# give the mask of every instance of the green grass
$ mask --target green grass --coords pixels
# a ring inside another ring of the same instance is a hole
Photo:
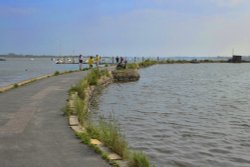
[[[136,63],[131,63],[127,64],[127,69],[139,69],[139,65]]]
[[[91,85],[96,85],[98,84],[98,80],[103,76],[109,76],[109,74],[107,70],[92,69],[88,75],[82,80],[77,84],[70,89],[69,92],[77,92],[79,96],[81,99],[85,99],[85,93],[86,87],[87,89],[90,85],[93,86]]]
[[[140,63],[139,62],[139,67],[145,68],[146,67],[151,66],[158,63],[156,62],[158,61],[153,61],[148,59],[144,61]]]
[[[97,145],[90,144],[90,146],[96,153],[101,154],[102,154],[102,151],[98,148],[100,147],[95,146]]]
[[[141,152],[132,152],[130,156],[129,163],[129,167],[153,167],[146,155]]]
[[[108,158],[108,154],[106,153],[102,153],[101,155],[104,160],[110,160]]]
[[[99,79],[103,76],[109,76],[109,74],[107,70],[92,69],[90,73],[89,73],[87,77],[87,82],[88,80],[89,85],[97,85]]]
[[[55,71],[54,74],[54,76],[60,75],[60,72],[59,71]]]
[[[119,129],[115,121],[108,121],[102,118],[99,118],[95,124],[91,123],[89,125],[87,128],[87,131],[92,138],[95,138],[100,140],[101,141],[108,147],[113,151],[119,155],[124,158],[128,157],[128,147],[127,143],[124,139],[124,138],[121,134]]]
[[[90,68],[83,68],[82,71],[86,71]]]
[[[88,127],[87,132],[88,133],[83,133],[79,135],[83,143],[90,145],[95,151],[96,152],[101,154],[103,159],[104,159],[108,160],[108,156],[106,153],[102,153],[97,147],[90,144],[90,139],[92,138],[96,138],[100,140],[108,147],[121,156],[125,159],[129,158],[129,167],[154,167],[150,162],[148,158],[144,153],[140,152],[129,152],[126,141],[124,140],[116,126],[114,126],[114,124],[101,119],[101,122],[100,119],[98,125],[92,125],[92,128]],[[127,154],[125,156],[124,152],[125,153]]]
[[[88,79],[89,86],[90,85],[97,85],[98,81],[98,75],[94,74],[93,75],[89,75],[87,79]]]
[[[80,82],[74,86],[72,86],[69,92],[70,92],[74,93],[72,92],[77,92],[79,97],[82,99],[86,98],[85,97],[85,91],[89,86],[88,80],[86,78],[82,80]]]
[[[16,83],[12,86],[15,88],[19,87],[20,86]]]
[[[85,144],[90,145],[90,139],[91,139],[89,135],[90,134],[83,132],[85,133],[76,133],[76,136],[81,139],[81,141]]]
[[[86,120],[88,119],[88,110],[86,105],[85,102],[78,97],[74,100],[74,104],[75,108],[78,118],[80,124],[82,125],[86,124]]]
[[[61,109],[61,110],[65,116],[67,116],[71,115],[70,108],[69,110],[69,105],[68,104],[62,108]]]

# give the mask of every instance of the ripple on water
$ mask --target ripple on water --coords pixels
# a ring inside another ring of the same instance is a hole
[[[169,160],[169,165],[171,165],[175,167],[194,167],[194,165],[190,163],[185,160],[184,161],[178,160],[171,160],[170,162]]]
[[[157,167],[245,167],[250,166],[250,161],[249,157],[250,153],[250,114],[249,110],[250,104],[249,88],[250,78],[250,66],[246,64],[233,65],[231,64],[207,64],[187,65],[169,65],[155,66],[146,69],[140,70],[141,76],[140,81],[131,83],[110,85],[100,97],[99,110],[97,113],[108,116],[112,112],[119,123],[122,131],[129,143],[130,147],[140,150],[146,153]],[[245,71],[243,74],[236,71]]]
[[[248,159],[240,158],[236,157],[232,157],[231,159],[230,157],[230,160],[237,163],[242,163],[250,165],[248,164],[250,164],[250,160],[248,156]]]
[[[214,153],[223,154],[227,154],[232,153],[230,151],[222,149],[210,149],[209,152]]]

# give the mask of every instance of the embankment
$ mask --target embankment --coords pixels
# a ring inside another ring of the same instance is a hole
[[[93,148],[97,152],[101,154],[103,158],[107,160],[111,164],[115,166],[126,167],[152,167],[147,157],[141,152],[133,151],[128,148],[128,145],[120,131],[120,130],[115,121],[108,121],[101,118],[94,122],[90,121],[89,103],[94,91],[98,87],[104,86],[109,84],[113,82],[113,77],[112,72],[115,69],[103,70],[93,69],[87,76],[77,84],[70,89],[69,94],[69,100],[65,111],[69,118],[69,124],[76,134],[83,142]]]

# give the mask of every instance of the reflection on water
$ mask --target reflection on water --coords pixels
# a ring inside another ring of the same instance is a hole
[[[250,114],[249,110],[250,106],[250,64],[186,64],[184,65],[158,65],[145,69],[140,70],[141,78],[138,82],[119,84],[113,84],[106,88],[100,97],[99,108],[96,114],[103,114],[108,117],[112,113],[118,121],[123,132],[129,143],[130,147],[143,151],[148,155],[154,164],[160,167],[236,167],[250,167]]]

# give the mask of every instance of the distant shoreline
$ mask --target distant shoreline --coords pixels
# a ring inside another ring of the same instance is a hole
[[[61,56],[47,55],[0,55],[0,57],[5,58],[52,58],[67,57],[79,57],[77,56],[71,56],[69,55],[65,56]]]
[[[230,63],[232,59],[232,57],[224,56],[218,56],[212,57],[204,56],[198,57],[190,56],[184,57],[186,56],[174,57],[162,57],[158,56],[152,57],[138,57],[134,56],[136,57],[122,57],[124,58],[130,63],[134,62],[135,63],[142,62],[145,60],[150,60],[154,61],[161,62],[169,61],[173,63],[225,63],[229,62]],[[34,59],[41,58],[54,60],[57,59],[68,59],[66,58],[73,59],[78,59],[78,55],[31,55],[11,54],[5,54],[1,55],[0,53],[0,59],[6,59],[6,60],[10,58],[25,58]],[[115,58],[118,56],[100,56],[104,59],[108,59],[110,63],[115,64]],[[238,63],[250,63],[250,56],[241,56],[242,58],[240,62]],[[82,58],[87,58],[91,55],[86,55]],[[64,64],[68,64],[66,63],[61,63]]]
[[[161,61],[162,59],[167,60],[167,59],[174,60],[194,60],[192,59],[203,60],[207,59],[212,60],[227,60],[232,57],[228,56],[212,56],[214,57],[204,56],[197,57],[193,56],[180,56],[176,57],[170,56],[154,56],[149,57],[147,56],[143,57],[131,56],[122,56],[124,57],[130,59],[135,59],[133,58],[140,59],[149,59],[156,60],[158,57]],[[24,55],[20,54],[0,54],[0,58],[58,58],[67,57],[74,58],[78,58],[79,55],[34,55],[28,54]],[[102,56],[100,57],[107,58],[115,58],[116,56]],[[83,57],[88,57],[91,55],[83,55]],[[121,57],[121,56],[117,56],[119,57]],[[249,58],[250,60],[250,55]]]

